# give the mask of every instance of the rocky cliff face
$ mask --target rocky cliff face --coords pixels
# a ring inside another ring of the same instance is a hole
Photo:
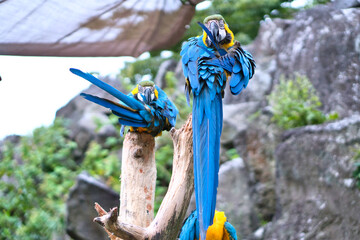
[[[354,149],[360,142],[360,116],[356,115],[333,123],[315,126],[309,126],[284,132],[282,142],[277,146],[275,154],[276,162],[276,191],[277,201],[276,217],[272,224],[267,224],[264,239],[360,239],[360,208],[358,204],[360,197],[360,190],[356,189],[352,178]]]
[[[360,234],[357,228],[360,217],[355,205],[360,199],[360,190],[354,187],[354,182],[352,178],[354,149],[359,148],[360,128],[359,124],[360,62],[359,42],[360,24],[360,8],[341,9],[342,5],[338,2],[329,6],[320,6],[301,12],[292,20],[269,19],[263,22],[258,37],[254,43],[254,47],[256,60],[260,60],[260,66],[270,66],[271,86],[274,86],[282,75],[289,76],[299,73],[307,76],[315,87],[323,104],[323,112],[337,111],[343,119],[329,124],[299,128],[283,133],[274,131],[268,121],[264,107],[259,121],[249,124],[241,141],[247,143],[243,156],[249,167],[255,174],[255,202],[265,199],[263,195],[257,193],[256,186],[267,184],[275,188],[274,196],[275,208],[258,204],[258,213],[274,209],[272,221],[260,228],[252,235],[246,238],[265,239],[358,239]],[[257,177],[256,171],[262,173],[267,172],[274,173],[266,180]],[[258,143],[254,149],[251,143]],[[254,155],[254,151],[263,154]]]

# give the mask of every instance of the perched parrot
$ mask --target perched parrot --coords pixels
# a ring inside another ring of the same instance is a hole
[[[75,74],[87,80],[98,87],[104,90],[121,101],[117,103],[110,100],[84,93],[80,94],[86,99],[102,106],[110,109],[112,113],[119,117],[118,121],[122,126],[122,133],[123,131],[123,126],[130,126],[130,131],[146,132],[155,137],[161,134],[164,129],[168,131],[175,126],[178,110],[174,104],[169,100],[165,92],[162,90],[151,81],[141,81],[127,96],[113,87],[102,81],[90,74],[77,69],[71,68],[70,71]]]
[[[213,220],[213,224],[208,228],[206,238],[208,240],[237,240],[236,231],[234,227],[228,222],[224,213],[224,212],[215,211],[215,215]],[[184,224],[181,230],[179,240],[199,240],[199,222],[197,216],[198,216],[196,211],[193,211],[187,219]]]
[[[220,140],[223,118],[222,101],[225,86],[228,80],[231,93],[237,95],[245,88],[252,77],[255,69],[255,61],[250,53],[241,48],[240,43],[234,40],[234,35],[221,15],[212,15],[204,19],[204,24],[198,23],[204,30],[202,35],[198,37],[193,37],[183,43],[181,52],[183,71],[186,81],[185,88],[187,100],[189,104],[189,94],[192,90],[193,96],[192,120],[193,132],[194,164],[195,191],[197,214],[199,217],[200,231],[201,239],[205,239],[207,229],[212,223],[215,211],[218,181]]]

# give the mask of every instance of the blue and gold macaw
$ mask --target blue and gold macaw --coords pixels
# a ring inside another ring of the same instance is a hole
[[[77,69],[71,68],[70,71],[75,74],[87,80],[98,87],[104,90],[121,101],[117,103],[110,100],[84,93],[80,94],[86,99],[102,106],[110,109],[112,113],[119,117],[118,122],[124,126],[130,126],[130,131],[146,132],[155,137],[161,135],[162,131],[166,130],[168,131],[175,126],[178,110],[174,104],[169,100],[165,92],[162,90],[151,81],[143,81],[138,84],[132,92],[127,95],[122,93],[113,87],[90,74]]]
[[[193,91],[193,107],[192,114],[194,161],[194,174],[196,205],[199,219],[201,239],[205,239],[207,229],[212,223],[214,216],[218,182],[220,140],[223,119],[222,100],[226,83],[229,83],[231,93],[237,95],[245,88],[252,77],[255,69],[255,63],[251,54],[240,47],[240,42],[234,40],[234,35],[221,15],[212,15],[204,19],[204,24],[198,23],[204,30],[202,35],[198,37],[193,37],[183,44],[181,52],[183,70],[186,80],[185,90],[186,92],[186,97],[189,103],[189,93]]]
[[[208,228],[206,236],[206,240],[237,240],[236,230],[227,220],[224,212],[215,211],[215,215],[213,220],[213,224]],[[199,232],[199,224],[197,212],[193,211],[187,219],[184,224],[181,230],[179,238],[181,240],[197,240],[201,239]]]

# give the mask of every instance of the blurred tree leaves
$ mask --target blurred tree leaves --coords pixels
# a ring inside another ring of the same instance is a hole
[[[287,18],[291,17],[293,13],[298,10],[288,7],[285,3],[293,2],[290,0],[269,0],[265,1],[261,0],[244,0],[240,1],[236,0],[213,0],[210,7],[202,10],[198,10],[192,20],[181,42],[172,48],[171,50],[175,52],[179,52],[181,48],[181,43],[192,37],[202,35],[202,29],[196,22],[203,22],[204,18],[212,14],[221,14],[225,19],[230,28],[236,36],[234,37],[243,44],[249,44],[256,36],[260,25],[260,21],[264,19],[266,16],[283,18]]]
[[[162,58],[159,56],[154,56],[156,57],[152,57],[141,60],[137,60],[134,62],[127,62],[125,63],[125,67],[121,70],[118,77],[121,81],[124,87],[127,91],[131,91],[135,86],[138,83],[145,77],[147,77],[146,81],[147,80],[153,80],[153,79],[156,75],[159,67],[162,62],[166,60],[167,59]]]
[[[294,10],[285,6],[281,3],[288,2],[292,2],[287,0],[269,0],[265,1],[259,0],[244,0],[240,1],[236,0],[227,0],[223,1],[219,0],[214,0],[212,9],[213,13],[217,12],[223,15],[228,24],[231,29],[236,35],[241,33],[248,36],[250,40],[256,37],[260,25],[260,21],[263,20],[266,15],[274,17],[286,18],[290,17]]]
[[[359,147],[355,149],[354,150],[354,154],[355,154],[353,158],[354,162],[354,170],[352,176],[354,178],[356,187],[359,189],[360,189],[360,147]]]
[[[80,164],[75,161],[74,152],[78,145],[69,138],[69,132],[66,127],[66,121],[57,118],[50,127],[41,127],[34,130],[32,135],[22,137],[19,146],[8,142],[4,144],[0,160],[0,223],[2,231],[0,231],[0,239],[22,239],[27,240],[50,239],[57,234],[65,233],[65,203],[70,187],[74,185],[76,177],[81,171],[86,170],[102,180],[119,192],[119,185],[120,163],[118,157],[112,152],[122,146],[120,141],[108,138],[105,145],[108,144],[105,150],[98,143],[92,143],[87,152],[84,161]]]

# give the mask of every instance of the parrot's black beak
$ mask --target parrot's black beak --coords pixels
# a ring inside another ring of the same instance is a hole
[[[215,22],[211,22],[209,28],[211,29],[209,29],[214,38],[217,43],[219,43],[221,41],[219,33],[219,27]]]
[[[152,100],[152,93],[151,89],[147,88],[146,88],[144,92],[145,100],[147,104],[150,104]]]
[[[209,30],[217,44],[218,44],[223,41],[226,37],[226,31],[224,27],[224,24],[222,23],[217,22],[213,21],[214,22],[211,22],[209,26]]]

